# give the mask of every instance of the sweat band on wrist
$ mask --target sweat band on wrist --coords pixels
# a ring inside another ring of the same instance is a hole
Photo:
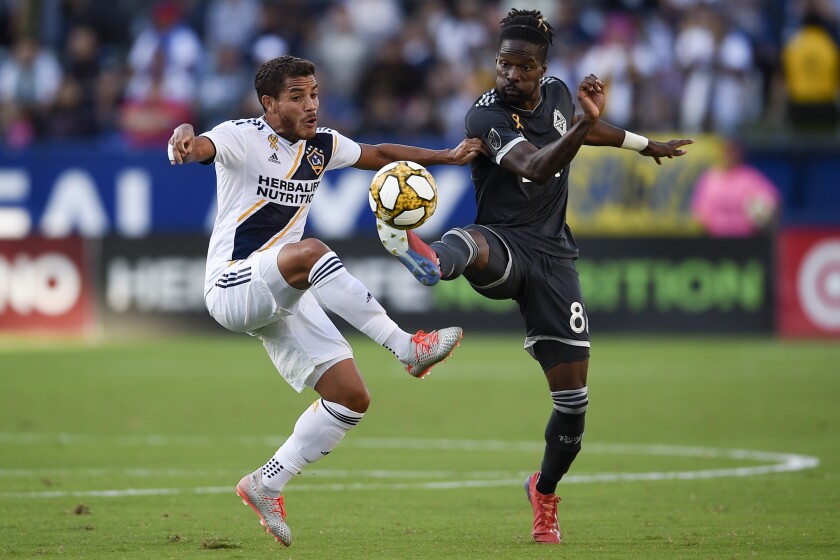
[[[625,131],[625,136],[621,148],[632,150],[639,152],[647,148],[649,141],[646,137],[635,134],[629,131]]]

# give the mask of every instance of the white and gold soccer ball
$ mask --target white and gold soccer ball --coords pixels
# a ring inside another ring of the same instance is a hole
[[[383,167],[374,176],[370,185],[369,198],[370,207],[378,219],[395,228],[403,230],[413,229],[420,226],[434,213],[437,203],[437,188],[433,176],[421,165],[408,161],[397,161]]]

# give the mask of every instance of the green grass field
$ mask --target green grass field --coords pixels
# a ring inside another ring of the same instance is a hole
[[[235,483],[272,454],[315,393],[295,394],[274,371],[259,342],[244,335],[81,344],[10,340],[0,342],[0,558],[241,558],[340,559],[627,558],[840,558],[840,346],[835,342],[794,342],[769,339],[595,338],[590,371],[590,401],[584,450],[558,490],[564,543],[558,547],[536,545],[530,539],[531,514],[521,483],[540,464],[542,431],[552,405],[539,369],[521,349],[521,338],[468,335],[454,357],[422,382],[408,377],[386,351],[360,338],[352,341],[374,399],[366,417],[334,452],[287,486],[286,503],[295,543],[285,550],[259,527],[256,515],[234,495]]]

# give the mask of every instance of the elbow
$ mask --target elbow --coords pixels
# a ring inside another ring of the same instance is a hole
[[[543,173],[535,173],[530,176],[524,177],[532,182],[542,184],[547,182],[556,174],[548,172]]]

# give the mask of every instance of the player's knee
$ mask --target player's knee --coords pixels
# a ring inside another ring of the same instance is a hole
[[[306,239],[295,243],[291,243],[283,247],[277,255],[277,266],[283,276],[290,285],[299,289],[306,289],[309,273],[314,265],[322,256],[330,251],[329,247],[318,239]]]
[[[366,387],[362,386],[351,390],[342,395],[341,404],[351,410],[358,413],[362,413],[366,412],[370,405],[371,401],[371,396]]]
[[[318,239],[311,238],[300,241],[296,245],[297,257],[303,269],[310,270],[321,257],[330,251],[330,248],[324,243]]]

